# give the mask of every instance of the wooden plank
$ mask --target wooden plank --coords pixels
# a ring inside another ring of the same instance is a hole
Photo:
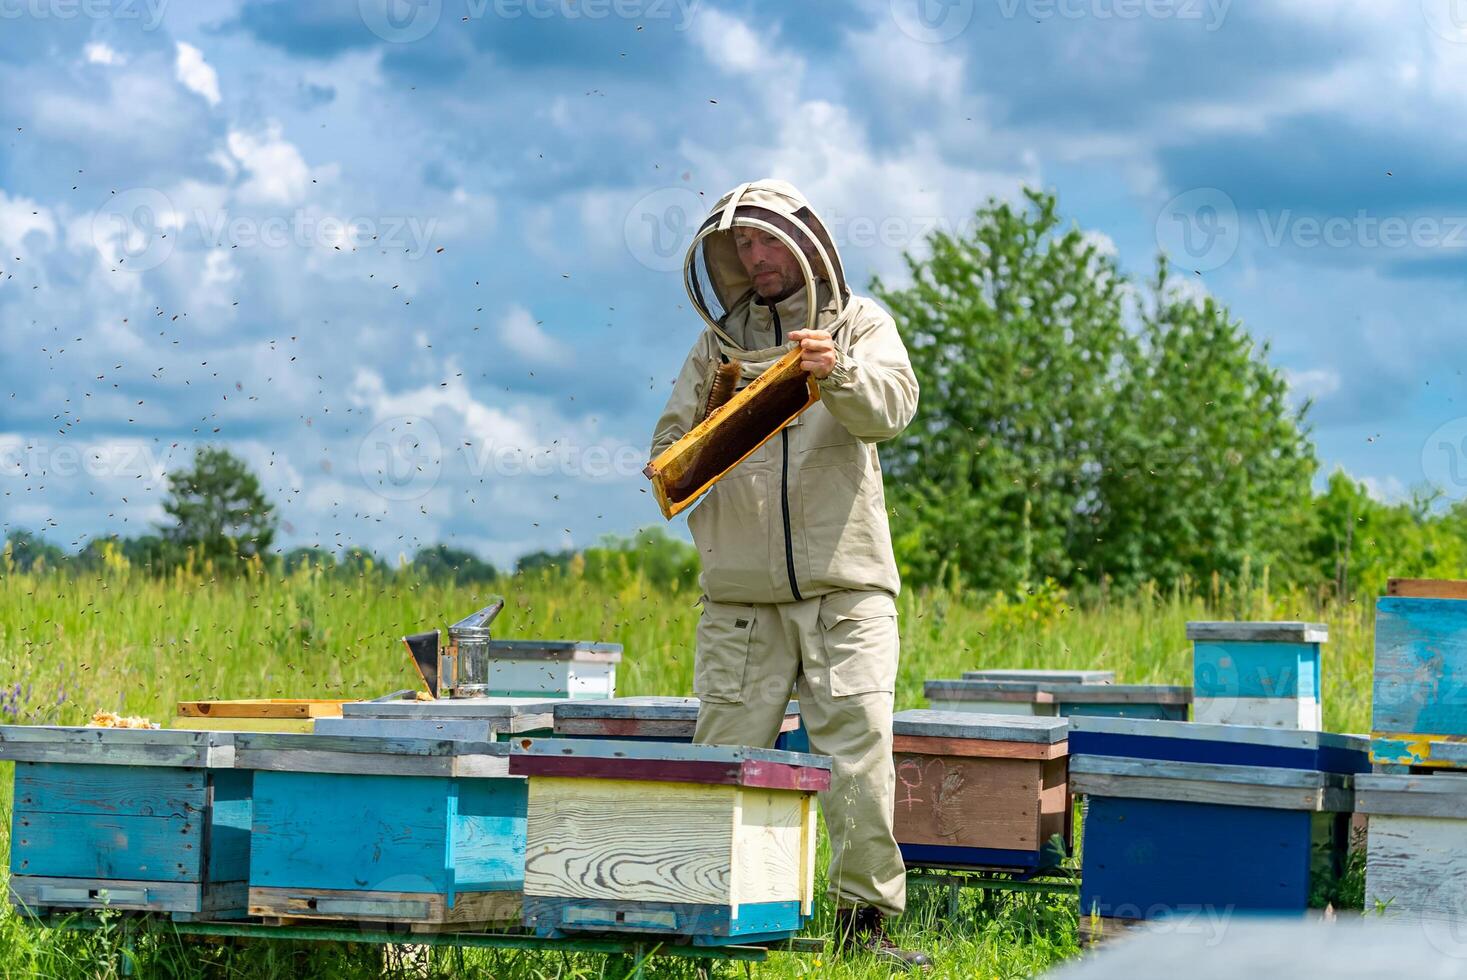
[[[1353,806],[1351,790],[1341,787],[1300,788],[1186,779],[1145,777],[1079,772],[1071,770],[1069,783],[1072,794],[1100,797],[1199,803],[1231,807],[1333,812],[1349,812]]]
[[[1008,759],[976,759],[897,754],[894,758],[897,781],[895,832],[900,843],[1024,850],[1037,850],[1040,845],[1039,822],[1042,771],[1040,762]]]
[[[1377,602],[1373,712],[1373,731],[1388,734],[1467,736],[1467,603],[1455,600],[1427,598],[1383,597]]]
[[[731,943],[781,941],[799,931],[805,923],[797,902],[762,903],[735,908],[727,905],[558,898],[525,896],[525,923],[544,938],[566,939],[584,933],[625,933],[629,937],[644,934],[687,937],[694,946],[726,946]]]
[[[1272,697],[1249,698],[1235,697],[1196,697],[1193,707],[1193,718],[1197,723],[1260,727],[1291,730],[1317,730],[1322,727],[1322,705],[1312,697],[1302,698]]]
[[[539,777],[530,780],[524,889],[526,896],[648,901],[727,905],[731,900],[734,786]]]
[[[1054,744],[1066,740],[1068,728],[1065,719],[1003,715],[989,716],[921,709],[898,711],[893,717],[893,730],[896,735],[960,739]]]
[[[766,789],[740,787],[738,814],[732,841],[730,904],[737,908],[766,902],[801,901],[807,890],[801,878],[805,823],[805,805],[809,795]]]
[[[893,745],[894,751],[900,753],[957,757],[999,758],[1039,760],[1062,758],[1068,754],[1068,742],[1049,744],[1001,741],[991,741],[963,738],[942,738],[895,735]]]
[[[1456,768],[1446,758],[1458,754],[1462,747],[1467,747],[1467,737],[1414,734],[1400,734],[1375,732],[1371,741],[1371,759],[1377,763],[1434,768]]]
[[[521,894],[515,890],[459,893],[450,906],[446,896],[440,893],[365,890],[298,889],[251,887],[249,891],[249,911],[251,915],[270,916],[316,921],[394,922],[433,925],[480,926],[518,924],[521,913]]]
[[[829,789],[831,775],[828,770],[751,760],[733,763],[717,761],[597,758],[581,758],[569,756],[531,756],[511,755],[510,773],[528,776],[549,776],[598,780],[623,780],[759,787],[788,790],[818,792]],[[681,743],[627,743],[622,744],[676,745]]]
[[[1300,621],[1259,622],[1193,621],[1186,624],[1186,638],[1191,641],[1233,641],[1246,642],[1315,644],[1328,642],[1328,624]]]
[[[168,912],[196,912],[202,909],[201,886],[197,883],[151,880],[132,880],[26,875],[12,875],[9,880],[10,903],[35,914],[50,909],[95,909],[108,908],[123,911]]]
[[[233,736],[228,733],[190,731],[41,726],[0,726],[0,760],[131,766],[227,767],[233,764]]]
[[[459,777],[501,778],[510,775],[508,758],[504,754],[467,752],[451,755],[423,755],[415,756],[375,755],[366,753],[301,750],[277,751],[241,751],[237,763],[240,768],[264,771],[351,774],[373,774],[409,777],[416,776],[436,778]],[[478,746],[484,743],[456,743],[467,746]]]
[[[1089,774],[1219,782],[1247,785],[1299,789],[1314,789],[1326,787],[1343,787],[1351,784],[1350,777],[1340,774],[1283,768],[1197,763],[1087,755],[1074,755],[1070,761],[1071,774]]]
[[[200,882],[202,877],[202,822],[196,817],[172,816],[126,816],[80,813],[41,813],[21,811],[14,814],[11,853],[11,873],[53,877]]]
[[[244,699],[219,701],[178,701],[177,706],[178,715],[184,717],[263,718],[280,719],[308,719],[320,717],[341,717],[341,707],[349,699]]]
[[[551,729],[553,724],[553,709],[556,702],[542,697],[486,697],[482,698],[443,699],[433,701],[400,701],[355,703],[343,706],[343,717],[351,718],[459,720],[497,721],[496,730],[515,733]]]
[[[250,838],[253,813],[252,804],[253,772],[238,770],[213,770],[208,772],[210,797],[205,816],[205,878],[210,885],[205,897],[206,903],[211,901],[214,882],[248,879]],[[246,903],[243,894],[232,903],[241,911]]]
[[[938,710],[956,713],[1051,718],[1060,716],[1059,705],[1048,700],[1042,702],[1030,700],[1031,695],[1025,695],[1019,700],[1006,700],[968,699],[948,700],[938,694],[927,698],[932,710]],[[1048,694],[1041,697],[1048,699]]]
[[[240,733],[236,741],[237,753],[273,751],[287,753],[295,751],[324,752],[370,756],[445,757],[474,754],[483,755],[508,755],[508,746],[489,741],[469,742],[408,736],[308,735],[263,733]]]
[[[1467,774],[1442,773],[1426,775],[1364,774],[1356,777],[1356,812],[1374,815],[1433,817],[1467,820]]]
[[[517,778],[502,779],[458,779],[453,782],[448,811],[450,830],[448,861],[453,870],[455,889],[459,891],[486,889],[520,888],[522,884],[527,831],[528,781]]]
[[[969,680],[1013,681],[1027,681],[1057,683],[1078,683],[1082,684],[1113,683],[1115,679],[1115,671],[1107,670],[1007,669],[983,669],[966,671],[962,675],[962,679]]]
[[[309,718],[244,718],[175,716],[167,727],[177,730],[205,731],[303,733],[310,733],[313,729],[313,720]]]
[[[962,700],[1029,701],[1036,703],[1075,702],[1089,704],[1144,703],[1149,704],[1188,704],[1191,699],[1191,689],[1185,686],[1124,684],[1056,684],[1009,681],[938,680],[924,682],[924,694],[930,700],[958,701]]]
[[[136,816],[166,816],[199,817],[205,810],[206,771],[167,767],[132,767],[48,764],[16,762],[14,777],[14,807],[17,812],[33,811]]]
[[[494,743],[498,734],[495,723],[491,721],[466,719],[456,720],[406,718],[383,719],[375,718],[343,717],[317,719],[314,723],[314,734],[358,737],[427,739],[434,741],[448,740],[484,743]]]
[[[828,756],[788,752],[760,747],[665,743],[649,743],[522,737],[509,743],[512,756],[527,759],[551,756],[592,759],[742,763],[747,762],[764,762],[796,767],[829,770],[832,764]]]
[[[696,730],[696,720],[687,721],[627,718],[588,718],[571,717],[556,719],[553,733],[558,736],[573,736],[606,739],[635,738],[650,738],[676,740],[691,742]]]
[[[1467,820],[1461,819],[1464,811],[1457,809],[1456,818],[1373,814],[1369,819],[1365,901],[1367,910],[1383,906],[1385,916],[1409,916],[1455,924],[1461,921],[1462,910],[1467,907]]]
[[[1467,581],[1457,580],[1390,578],[1387,583],[1387,595],[1399,597],[1449,599],[1458,600],[1467,599]]]
[[[1333,748],[1357,752],[1366,751],[1369,743],[1365,736],[1324,732],[1275,729],[1236,725],[1166,720],[1096,717],[1072,717],[1068,721],[1070,733],[1104,733],[1162,739],[1178,739],[1313,750]]]

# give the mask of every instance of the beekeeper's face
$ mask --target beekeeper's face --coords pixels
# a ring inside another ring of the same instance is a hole
[[[756,291],[761,298],[771,301],[779,301],[793,294],[804,284],[803,272],[795,255],[773,234],[758,228],[739,227],[734,229],[734,237],[737,253],[745,271],[752,279]]]

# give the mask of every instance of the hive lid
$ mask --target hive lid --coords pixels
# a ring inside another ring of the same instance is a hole
[[[1005,701],[1035,703],[1112,703],[1189,704],[1192,699],[1191,687],[1182,686],[1127,684],[1079,684],[1015,681],[950,680],[931,680],[924,684],[924,695],[931,700]]]
[[[389,701],[352,703],[343,706],[343,717],[352,718],[467,720],[497,721],[496,731],[512,733],[550,728],[553,722],[553,708],[561,701],[554,699],[515,697],[480,697],[421,701]]]
[[[1285,643],[1322,643],[1328,641],[1328,624],[1296,621],[1260,622],[1194,621],[1186,624],[1186,636],[1189,641],[1205,641],[1278,642]]]
[[[1027,681],[1045,683],[1095,684],[1115,683],[1115,672],[1110,670],[990,669],[964,671],[962,680],[1017,681]]]
[[[812,791],[820,791],[829,788],[831,760],[825,756],[743,746],[699,745],[676,742],[654,742],[520,737],[511,740],[510,772],[519,775],[638,780],[658,782],[687,782]]]
[[[370,718],[323,718],[314,720],[313,730],[316,735],[345,735],[396,738],[421,738],[433,740],[453,740],[471,742],[494,742],[499,733],[495,721],[480,719]]]
[[[1369,738],[1359,735],[1242,725],[1201,723],[1185,721],[1084,716],[1069,718],[1071,734],[1078,735],[1097,733],[1153,739],[1171,739],[1265,746],[1312,750],[1331,748],[1360,753],[1368,752]]]
[[[906,736],[1052,744],[1065,741],[1068,728],[1067,719],[1059,717],[1041,717],[919,709],[897,712],[893,717],[893,731],[895,735]]]
[[[234,765],[236,733],[227,731],[205,731],[170,729],[136,729],[89,727],[0,725],[0,760],[72,764],[144,765],[148,766],[226,768]]]
[[[1356,776],[1356,811],[1367,814],[1467,819],[1467,773],[1434,773],[1427,775],[1364,774]]]
[[[556,703],[553,708],[555,718],[582,718],[687,721],[695,721],[700,707],[700,699],[688,697],[645,696],[618,697],[617,698],[564,700]],[[786,716],[799,715],[797,702],[790,701],[786,708]]]
[[[497,659],[506,659],[616,663],[621,662],[623,649],[622,644],[584,641],[493,640],[488,643],[488,657],[491,661]]]
[[[491,777],[508,775],[509,746],[505,743],[412,737],[354,735],[258,733],[236,733],[236,768],[270,771],[449,777]]]
[[[1070,787],[1075,793],[1111,798],[1126,798],[1324,812],[1349,812],[1353,809],[1352,775],[1299,769],[1114,757],[1081,753],[1069,756]]]

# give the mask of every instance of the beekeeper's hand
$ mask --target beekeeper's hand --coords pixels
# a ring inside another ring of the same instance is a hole
[[[836,364],[837,357],[835,347],[830,333],[822,330],[797,330],[789,333],[789,339],[800,344],[802,353],[801,368],[818,380],[822,380],[831,374]]]

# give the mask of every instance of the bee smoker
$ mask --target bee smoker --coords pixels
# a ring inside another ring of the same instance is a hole
[[[439,630],[405,636],[403,640],[421,677],[434,698],[460,698],[485,696],[488,692],[489,670],[490,625],[504,607],[504,600],[498,597],[492,603],[449,627],[447,646],[441,646]]]

